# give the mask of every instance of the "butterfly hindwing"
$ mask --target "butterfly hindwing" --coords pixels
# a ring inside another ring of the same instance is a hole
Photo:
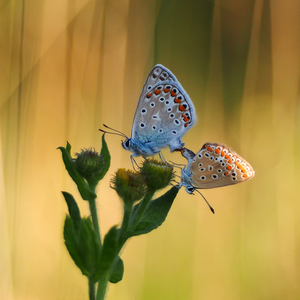
[[[181,152],[188,160],[188,164],[183,171],[183,176],[184,180],[183,185],[201,189],[215,188],[240,183],[252,178],[255,174],[255,173],[251,165],[244,159],[236,153],[223,145],[215,143],[206,143],[194,156],[190,150],[187,149]]]

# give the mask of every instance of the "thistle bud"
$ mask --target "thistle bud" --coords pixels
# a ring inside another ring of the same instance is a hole
[[[125,205],[128,204],[132,205],[136,201],[141,199],[145,195],[146,191],[145,178],[139,173],[129,170],[122,168],[117,171],[111,182],[112,184],[111,186],[118,194],[123,200]]]
[[[81,153],[76,153],[77,158],[73,160],[75,167],[81,176],[84,177],[91,187],[92,186],[96,186],[98,182],[102,179],[104,170],[106,169],[106,165],[104,157],[101,154],[90,148],[91,149],[82,149]]]
[[[174,175],[173,171],[173,167],[171,165],[155,160],[145,160],[141,168],[141,173],[145,176],[147,184],[148,189],[151,190],[156,190],[161,189],[165,187],[169,184],[172,179]]]

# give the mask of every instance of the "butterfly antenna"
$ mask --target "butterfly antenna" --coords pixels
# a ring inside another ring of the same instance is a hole
[[[203,198],[209,207],[213,214],[214,213],[215,213],[214,209],[213,208],[206,199],[201,192],[199,192],[196,188],[195,191],[199,193]]]
[[[104,124],[103,125],[104,127],[109,129],[115,132],[109,132],[102,129],[99,129],[99,131],[110,134],[113,134],[125,137],[127,139],[128,137],[123,133]]]

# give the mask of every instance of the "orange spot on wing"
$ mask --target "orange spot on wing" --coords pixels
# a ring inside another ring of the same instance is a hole
[[[172,89],[171,94],[171,96],[174,97],[176,96],[176,94]]]
[[[186,122],[190,120],[188,117],[184,116],[183,120]]]
[[[216,150],[215,148],[215,153],[218,154],[219,154],[221,150],[218,148]]]
[[[185,122],[184,126],[187,127],[189,123],[190,122],[186,123]]]
[[[230,165],[229,165],[225,168],[230,171],[231,169],[232,171],[232,166]]]
[[[231,157],[228,161],[228,163],[232,164],[232,160]]]
[[[179,110],[182,111],[186,111],[186,107],[182,105],[179,105]]]
[[[161,93],[161,90],[157,89],[153,92],[157,95]]]
[[[174,101],[176,103],[181,103],[181,100],[177,98],[175,98]]]
[[[146,97],[149,98],[152,96],[152,93],[148,93]]]
[[[240,168],[241,170],[242,166],[240,163],[236,162],[236,165],[239,170]]]
[[[171,89],[165,88],[164,91],[166,93],[168,93],[170,90]]]
[[[230,175],[229,174],[229,172],[227,171],[223,174],[226,176]]]
[[[225,156],[225,151],[222,151],[221,154],[221,156]]]
[[[248,178],[249,177],[247,173],[243,174],[244,179],[245,178]]]
[[[227,159],[231,158],[230,157],[228,153],[225,157]]]
[[[237,168],[241,170],[242,173],[246,173],[247,171],[241,163],[236,163]]]

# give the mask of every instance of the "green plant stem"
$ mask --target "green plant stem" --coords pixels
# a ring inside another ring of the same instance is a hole
[[[108,282],[109,280],[109,272],[105,272],[101,277],[98,282],[97,293],[97,300],[104,300],[106,295]]]
[[[119,247],[123,248],[122,247],[126,240],[126,237],[124,237],[124,233],[127,231],[129,223],[132,210],[133,206],[133,202],[131,205],[129,204],[124,205],[124,212],[122,224],[118,234],[119,246]]]
[[[95,291],[95,285],[91,279],[92,278],[88,278],[89,290],[89,298],[90,300],[94,300],[96,299],[95,296],[96,296]]]
[[[131,229],[134,229],[139,222],[143,215],[147,207],[153,196],[155,192],[154,190],[149,190],[151,191],[148,191],[143,200],[140,202],[138,207],[134,214],[133,218],[132,216],[132,221],[130,225]]]
[[[89,203],[91,215],[94,229],[97,235],[101,246],[102,246],[102,242],[101,238],[99,225],[97,212],[96,203],[96,199],[94,198],[90,200],[89,199]]]

